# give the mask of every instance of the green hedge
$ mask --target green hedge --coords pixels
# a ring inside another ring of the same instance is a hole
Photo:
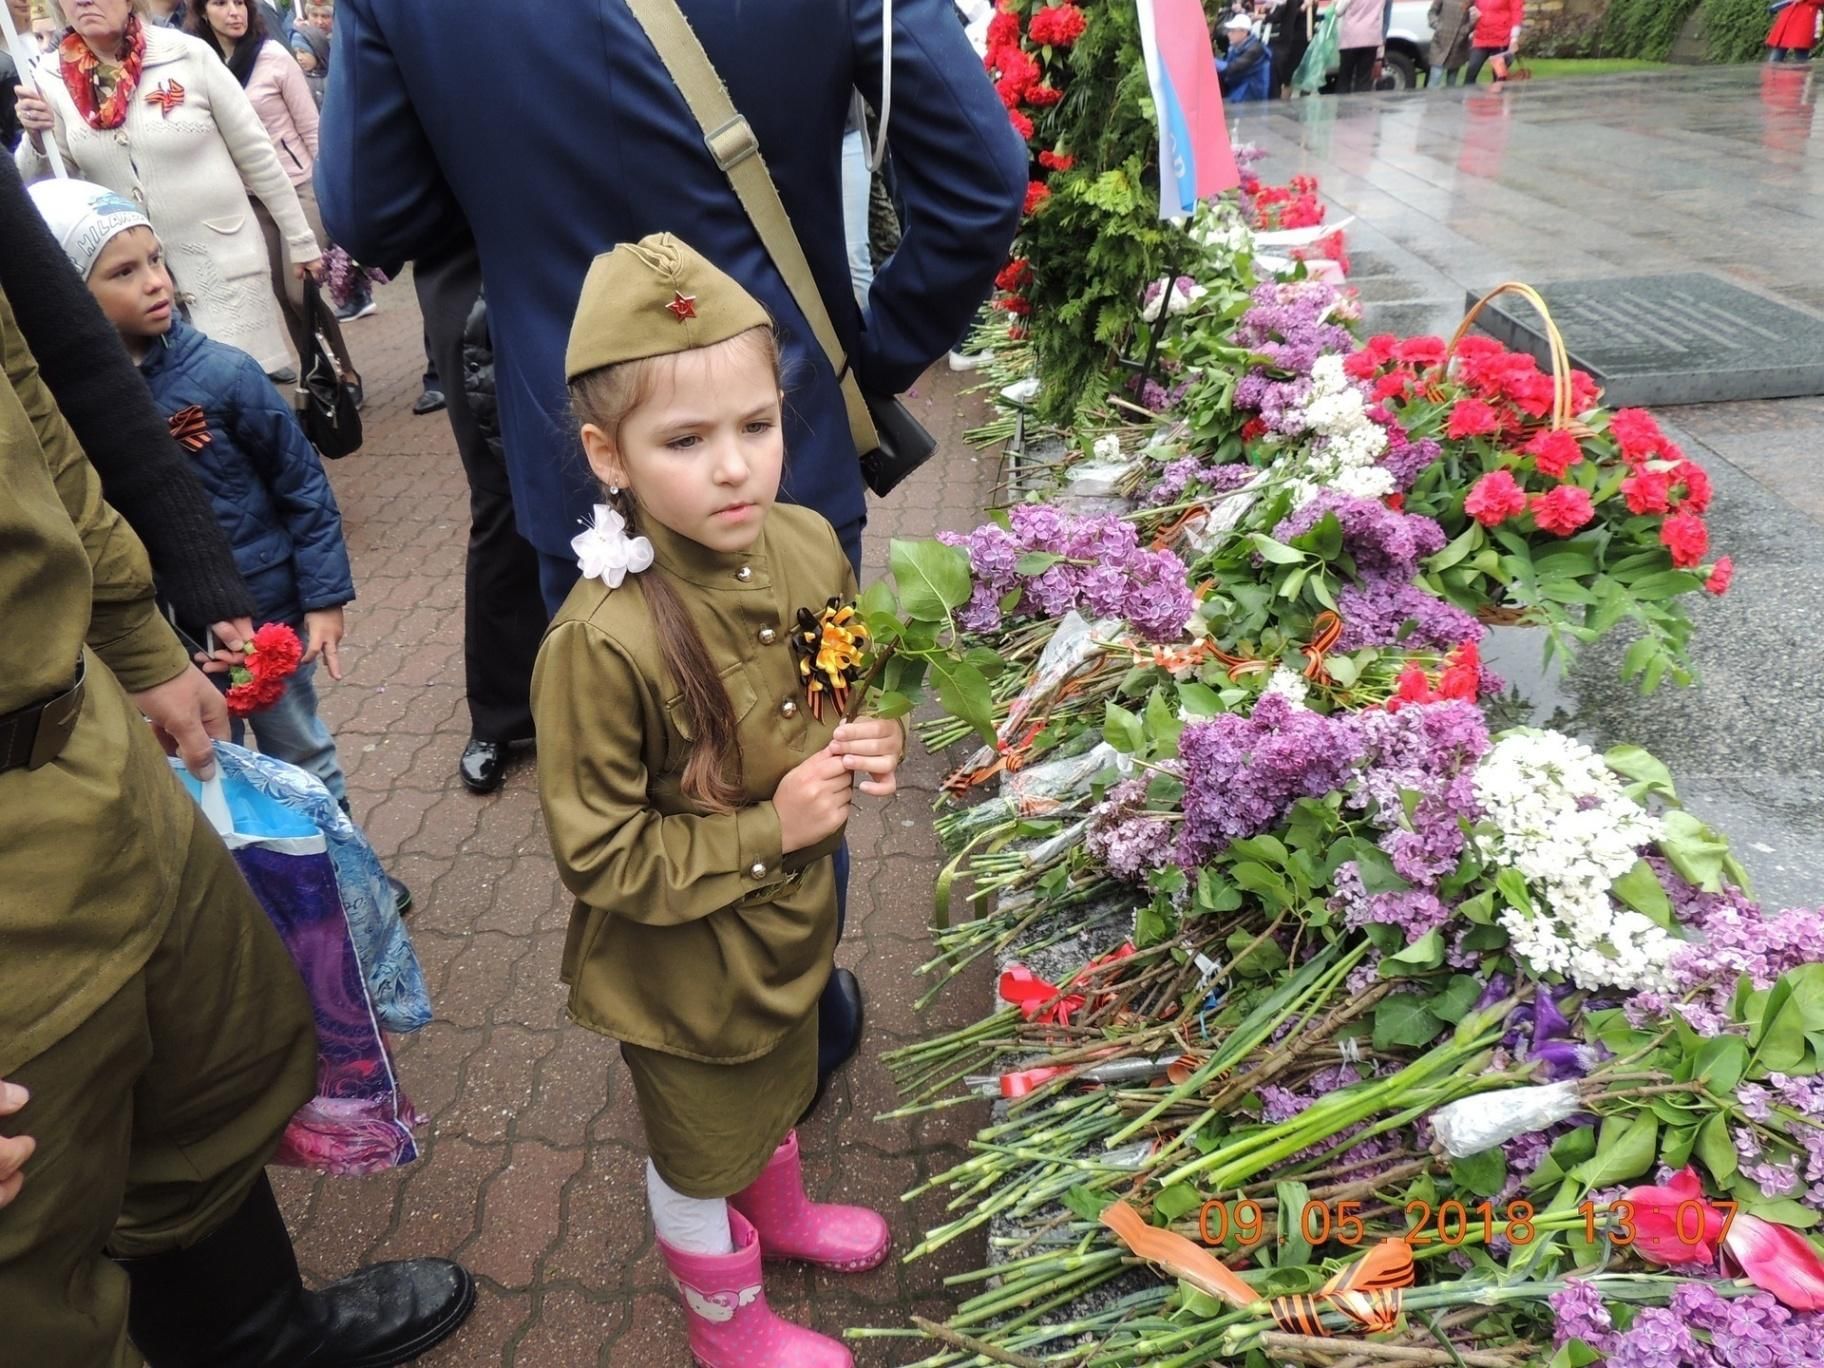
[[[1764,0],[1612,0],[1592,45],[1591,55],[1665,60],[1692,13],[1701,9],[1708,59],[1714,62],[1754,61],[1762,55],[1771,19]]]

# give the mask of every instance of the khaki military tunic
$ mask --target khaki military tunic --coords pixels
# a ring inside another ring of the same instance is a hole
[[[0,1213],[0,1361],[42,1368],[120,1368],[140,1362],[126,1344],[126,1274],[104,1252],[128,1259],[192,1244],[241,1205],[289,1117],[313,1092],[316,1040],[308,1001],[295,968],[226,851],[182,789],[127,694],[168,681],[187,668],[187,655],[154,610],[150,571],[139,539],[102,500],[100,483],[43,384],[3,294],[0,301],[0,715],[68,690],[83,656],[86,685],[81,713],[60,755],[39,769],[0,772],[0,1076],[29,1087],[32,1101],[0,1129],[38,1139],[19,1199]]]
[[[833,852],[840,837],[784,858],[772,794],[786,773],[828,743],[838,719],[828,707],[821,722],[812,716],[788,639],[798,611],[854,594],[853,574],[829,523],[809,510],[779,504],[749,553],[720,554],[659,527],[641,528],[654,544],[657,570],[669,575],[694,617],[737,715],[746,806],[730,814],[709,814],[682,794],[679,784],[692,741],[680,689],[667,673],[636,575],[612,591],[596,580],[577,584],[546,635],[534,674],[533,703],[540,744],[539,780],[546,821],[562,879],[576,898],[562,967],[577,1022],[625,1042],[660,1176],[688,1196],[724,1196],[750,1182],[811,1097],[815,1084],[816,1004],[829,975],[836,934]]]

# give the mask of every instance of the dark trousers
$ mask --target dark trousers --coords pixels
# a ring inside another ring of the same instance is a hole
[[[1487,48],[1478,46],[1473,48],[1465,71],[1464,82],[1465,86],[1474,86],[1477,82],[1481,69],[1488,60],[1502,53],[1506,49],[1493,47]],[[1500,80],[1505,78],[1505,71],[1497,67],[1495,79]]]
[[[481,431],[463,388],[462,333],[481,288],[479,261],[473,246],[467,245],[448,254],[415,264],[414,275],[425,322],[427,353],[438,374],[445,378],[447,409],[470,490],[470,529],[465,568],[465,676],[473,736],[500,742],[532,738],[534,730],[529,697],[532,668],[548,617],[540,590],[540,557],[518,532],[504,457]]]
[[[1347,47],[1340,51],[1340,63],[1336,80],[1338,94],[1365,93],[1373,90],[1373,70],[1377,55],[1377,47]]]

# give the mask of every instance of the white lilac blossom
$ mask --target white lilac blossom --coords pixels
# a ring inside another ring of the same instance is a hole
[[[1662,823],[1627,796],[1620,781],[1591,748],[1557,732],[1521,729],[1503,735],[1479,764],[1475,780],[1476,796],[1490,825],[1478,834],[1485,855],[1516,870],[1527,882],[1535,905],[1531,915],[1509,907],[1500,915],[1515,952],[1538,972],[1563,974],[1584,989],[1659,990],[1667,985],[1667,965],[1680,943],[1650,919],[1619,904],[1610,894],[1612,883],[1635,866],[1640,850],[1663,835]]]
[[[1263,692],[1283,696],[1295,708],[1305,708],[1309,686],[1303,676],[1283,665],[1277,665],[1274,670]]]
[[[1195,302],[1206,296],[1208,291],[1187,274],[1174,279],[1162,277],[1148,285],[1143,297],[1142,320],[1148,323],[1158,322],[1162,310],[1168,316],[1183,316]]]
[[[1380,499],[1397,491],[1394,474],[1378,462],[1389,446],[1386,429],[1369,415],[1366,397],[1358,384],[1346,377],[1341,356],[1332,354],[1319,357],[1311,369],[1311,393],[1302,414],[1305,431],[1316,439],[1293,462],[1290,481],[1295,507],[1304,505],[1327,488],[1358,498]]]
[[[1093,444],[1092,453],[1098,460],[1111,461],[1119,458],[1122,450],[1119,437],[1111,433],[1098,438]]]

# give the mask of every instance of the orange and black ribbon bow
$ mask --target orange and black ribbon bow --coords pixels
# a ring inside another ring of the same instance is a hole
[[[1325,654],[1334,648],[1342,635],[1344,624],[1339,615],[1326,609],[1317,615],[1313,624],[1313,635],[1306,647],[1308,662],[1303,673],[1306,678],[1316,683],[1327,684],[1331,682],[1331,677],[1323,662]]]
[[[1389,1237],[1373,1248],[1365,1257],[1340,1270],[1316,1293],[1272,1298],[1270,1306],[1276,1324],[1289,1333],[1311,1336],[1330,1336],[1333,1332],[1325,1326],[1321,1315],[1329,1309],[1342,1313],[1363,1334],[1379,1333],[1396,1328],[1401,1312],[1404,1289],[1414,1284],[1415,1274],[1410,1245],[1401,1237]]]
[[[183,86],[175,80],[169,80],[146,95],[146,102],[160,109],[163,116],[168,119],[172,110],[185,102],[186,94]]]
[[[871,637],[854,604],[845,605],[833,596],[821,611],[814,613],[808,608],[800,608],[791,640],[812,713],[821,722],[826,698],[835,704],[839,716],[848,703],[850,689],[860,680]]]
[[[175,412],[168,417],[168,424],[172,437],[188,451],[194,453],[212,442],[212,435],[208,429],[205,411],[200,405],[192,405]]]

